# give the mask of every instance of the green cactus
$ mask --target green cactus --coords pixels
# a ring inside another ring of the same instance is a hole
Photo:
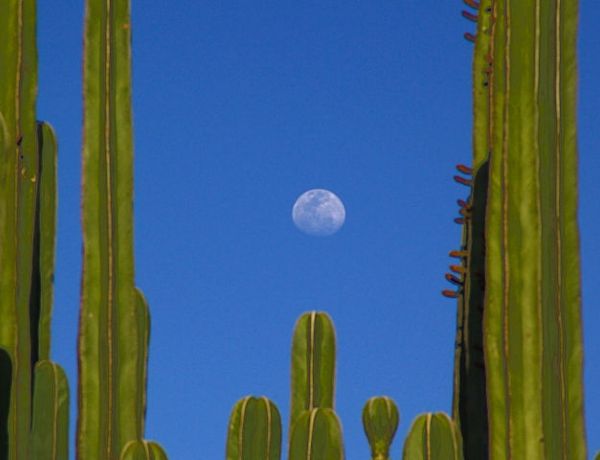
[[[65,373],[59,366],[49,361],[41,361],[36,364],[34,373],[35,379],[33,403],[33,415],[30,445],[31,449],[30,458],[37,460],[55,460],[68,458],[69,391]]]
[[[84,244],[79,347],[79,376],[78,397],[80,410],[77,429],[77,453],[80,458],[117,459],[128,442],[143,439],[146,396],[146,384],[149,325],[148,308],[142,294],[134,285],[133,234],[133,149],[131,103],[131,65],[130,6],[128,0],[87,0],[86,5],[86,19],[84,39],[84,128],[83,163],[83,240]]]
[[[230,418],[226,450],[226,460],[279,460],[281,456],[281,418],[277,408],[267,397],[253,397],[249,396],[238,401],[234,407]]]
[[[315,409],[327,409],[329,412],[319,412],[317,428],[313,426],[310,431],[323,427],[332,430],[330,425],[332,414],[339,429],[339,421],[333,412],[335,383],[335,331],[332,320],[325,312],[305,312],[297,321],[293,332],[291,367],[291,403],[288,433],[289,433],[290,459],[292,454],[291,445],[295,443],[295,455],[299,454],[299,440],[292,441],[293,436],[300,438],[306,434],[308,427],[302,427],[295,436],[298,420],[303,419],[302,424],[308,423],[311,411]],[[271,447],[276,438],[268,433],[273,433],[280,437],[281,425],[278,408],[265,397],[248,397],[239,400],[232,411],[227,440],[226,460],[262,460],[266,458],[280,459],[280,440]],[[332,449],[342,449],[341,427],[334,437],[334,431],[317,435],[319,442],[313,446],[309,452],[322,448],[328,453]],[[265,448],[272,457],[265,456]],[[330,447],[327,440],[333,443]],[[272,420],[268,425],[266,420]],[[323,416],[327,421],[322,422]],[[316,456],[314,460],[322,457]]]
[[[124,447],[119,457],[119,460],[167,460],[167,455],[161,446],[155,442],[143,440],[135,440],[127,443]]]
[[[44,383],[37,383],[38,375],[36,364],[41,360],[48,360],[50,355],[50,320],[53,290],[56,213],[56,139],[50,124],[37,122],[35,111],[37,87],[36,6],[34,0],[25,0],[17,2],[4,2],[0,14],[0,132],[0,150],[3,159],[0,165],[0,246],[2,250],[0,261],[0,346],[0,390],[3,396],[0,402],[0,458],[27,459],[31,449],[38,445],[40,423],[55,427],[54,432],[47,435],[58,439],[59,452],[64,452],[62,443],[68,436],[68,427],[63,419],[39,419],[43,408],[34,405],[44,403],[37,395],[44,391]],[[68,406],[68,392],[60,390],[60,407]],[[43,361],[63,377],[64,373],[55,363]],[[59,378],[58,388],[66,387],[66,380]],[[39,378],[44,381],[43,366]]]
[[[577,160],[575,115],[577,0],[534,1],[486,0],[479,5],[478,29],[474,59],[474,179],[470,202],[470,219],[465,219],[466,274],[459,294],[459,323],[456,361],[454,414],[465,438],[465,458],[474,459],[488,457],[493,459],[516,458],[539,459],[549,458],[578,459],[586,457],[583,412],[579,241],[577,223]],[[483,351],[484,360],[480,364],[486,375],[469,368],[468,359],[472,355],[476,361]],[[478,184],[478,175],[489,160],[489,179]],[[471,288],[483,269],[485,291]],[[483,350],[476,352],[473,347],[480,346],[477,332],[481,330]],[[483,297],[483,316],[471,307],[480,304]],[[482,411],[482,397],[486,400],[487,412]],[[487,433],[480,429],[486,423]]]
[[[364,406],[362,418],[363,422],[363,426],[371,447],[372,460],[389,460],[389,450],[397,429],[399,422],[399,412],[395,403],[391,398],[384,396],[370,398]]]
[[[429,413],[418,416],[413,423],[404,444],[403,455],[403,460],[463,460],[460,432],[451,419],[444,413]]]
[[[296,420],[291,432],[289,452],[288,460],[344,460],[344,453],[341,426],[338,417],[332,409],[328,408],[312,408],[314,409],[304,411]]]
[[[290,428],[294,425],[297,418],[306,410],[310,410],[317,407],[334,408],[335,368],[336,352],[335,331],[331,319],[326,313],[313,311],[302,315],[295,324],[292,346],[291,393]]]

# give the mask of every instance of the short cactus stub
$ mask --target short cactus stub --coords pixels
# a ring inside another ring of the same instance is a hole
[[[226,449],[226,460],[279,460],[281,456],[281,417],[275,404],[266,397],[258,397],[248,396],[236,402],[230,418]]]
[[[405,441],[403,452],[403,460],[462,460],[463,456],[462,451],[460,433],[451,419],[444,413],[427,413],[421,415],[416,418]]]
[[[373,460],[389,460],[389,450],[397,429],[399,422],[399,412],[395,403],[391,398],[384,396],[370,398],[365,405],[362,413],[363,426],[371,448],[371,453]]]

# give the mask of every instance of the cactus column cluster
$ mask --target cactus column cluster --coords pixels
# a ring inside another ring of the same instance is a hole
[[[36,120],[37,75],[36,20],[35,1],[4,2],[0,16],[0,287],[0,423],[0,459],[68,458],[68,388],[63,370],[50,360],[50,317],[52,308],[56,207],[56,169],[57,147],[55,135],[50,125]]]
[[[455,377],[455,398],[454,411],[465,440],[465,458],[581,459],[586,457],[583,410],[579,240],[577,225],[577,159],[575,114],[576,92],[576,54],[577,0],[482,0],[481,4],[466,2],[478,9],[476,36],[469,35],[475,42],[474,65],[474,145],[472,181],[465,180],[471,187],[462,251],[464,274],[459,284],[459,330]]]
[[[148,307],[143,295],[134,285],[132,198],[133,193],[129,0],[89,0],[86,4],[84,83],[83,214],[84,266],[79,342],[79,371],[77,453],[78,459],[167,459],[159,444],[144,440],[145,396],[149,331]],[[50,125],[36,121],[35,111],[37,87],[36,6],[35,0],[17,0],[3,3],[0,10],[0,318],[0,459],[21,460],[68,459],[69,391],[64,371],[50,360],[50,322],[53,288],[56,206],[56,138]]]

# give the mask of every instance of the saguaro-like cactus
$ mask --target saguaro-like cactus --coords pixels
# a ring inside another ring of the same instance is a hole
[[[452,420],[444,413],[428,413],[423,414],[416,418],[405,441],[403,452],[403,460],[462,460],[462,451],[460,433]]]
[[[79,368],[77,453],[80,459],[118,459],[128,442],[137,441],[146,446],[142,440],[144,431],[146,371],[149,319],[147,305],[141,293],[134,284],[133,233],[133,155],[131,97],[131,65],[130,6],[128,0],[87,0],[86,5],[86,18],[84,42],[84,129],[83,161],[83,239],[84,243],[79,348]],[[136,455],[137,443],[127,455]]]
[[[577,0],[530,1],[510,0],[482,0],[477,17],[478,27],[474,63],[474,182],[464,181],[473,187],[468,211],[471,218],[465,220],[465,275],[459,282],[459,346],[456,360],[454,413],[465,438],[465,458],[514,458],[543,459],[547,458],[578,459],[586,457],[583,420],[582,349],[580,307],[580,269],[577,221],[577,162],[575,117]],[[475,366],[483,350],[485,377],[469,365],[469,357]],[[483,349],[473,353],[478,340],[472,333],[481,330]],[[480,305],[483,297],[483,316],[471,307]],[[488,411],[482,412],[480,403],[484,395]],[[480,178],[484,168],[489,168],[489,179]],[[479,275],[485,282],[472,288]],[[488,425],[487,433],[477,429],[484,423]]]

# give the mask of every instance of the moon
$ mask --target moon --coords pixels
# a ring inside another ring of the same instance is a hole
[[[338,196],[329,190],[321,189],[313,189],[307,191],[300,195],[293,206],[292,217],[294,223],[298,229],[307,234],[313,236],[327,236],[332,235],[338,231],[344,223],[346,214],[344,205]]]

